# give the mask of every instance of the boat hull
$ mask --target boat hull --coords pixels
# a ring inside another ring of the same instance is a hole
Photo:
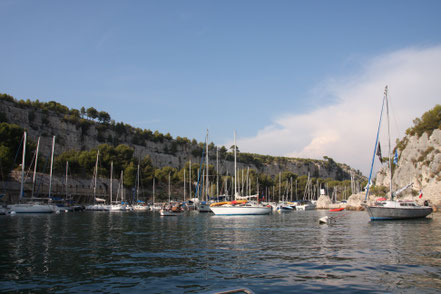
[[[212,211],[209,204],[199,204],[198,211],[202,213],[211,213]]]
[[[161,209],[160,211],[160,215],[163,216],[177,216],[182,213],[180,212],[176,212],[168,210],[165,210]]]
[[[300,211],[315,210],[316,208],[316,206],[314,205],[297,205],[296,208],[296,210]]]
[[[141,205],[135,205],[134,207],[133,205],[133,210],[138,211],[145,211],[149,208],[147,206]]]
[[[8,208],[10,211],[14,211],[17,213],[53,213],[57,211],[58,210],[56,206],[55,205],[45,204],[29,204],[23,203],[25,204],[19,204],[9,205]]]
[[[85,207],[85,210],[90,211],[107,211],[108,209],[107,205],[97,204],[93,204],[95,205],[89,205]]]
[[[432,207],[403,208],[397,208],[374,206],[366,206],[366,209],[372,221],[373,220],[390,220],[413,219],[424,218],[433,212]]]
[[[333,208],[335,209],[331,209],[328,211],[333,212],[338,212],[344,210],[344,208]]]
[[[211,209],[215,215],[266,215],[271,213],[272,209],[271,207],[257,207],[237,206],[213,206],[215,207],[211,207]]]

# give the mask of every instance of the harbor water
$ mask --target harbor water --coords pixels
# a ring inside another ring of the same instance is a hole
[[[321,292],[342,293],[439,293],[441,289],[441,215],[435,213],[432,218],[410,221],[389,221],[371,222],[366,212],[331,212],[330,211],[302,211],[262,216],[218,216],[194,212],[172,217],[162,217],[156,212],[86,212],[33,215],[0,216],[0,291],[68,293],[102,292],[107,293],[214,293],[231,289],[247,288],[256,293],[317,293]],[[334,225],[320,225],[318,219],[326,214],[337,217]]]

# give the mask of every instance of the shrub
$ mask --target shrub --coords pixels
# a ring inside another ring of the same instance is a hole
[[[406,130],[406,134],[411,135],[417,135],[419,138],[423,133],[427,133],[429,137],[432,134],[433,130],[441,128],[441,105],[438,104],[432,109],[424,113],[421,118],[416,118],[413,122],[414,126]]]

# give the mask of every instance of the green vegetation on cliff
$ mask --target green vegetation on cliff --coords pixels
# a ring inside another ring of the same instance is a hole
[[[155,167],[150,157],[134,158],[134,145],[147,147],[148,141],[158,143],[155,148],[164,148],[155,152],[166,154],[176,155],[180,152],[186,152],[194,157],[200,158],[205,147],[204,143],[178,136],[174,139],[169,133],[165,134],[155,131],[136,128],[122,122],[115,122],[108,113],[92,108],[71,109],[55,101],[45,102],[25,100],[17,100],[8,94],[0,94],[0,102],[12,103],[16,108],[20,108],[26,111],[29,124],[24,126],[39,131],[37,125],[48,124],[56,117],[67,123],[73,124],[79,131],[82,140],[83,136],[90,136],[90,129],[95,128],[96,140],[102,144],[90,150],[85,150],[84,146],[72,146],[72,150],[64,152],[55,157],[54,168],[54,174],[63,177],[67,161],[69,164],[70,174],[82,177],[92,177],[98,149],[100,153],[98,175],[106,179],[110,174],[110,163],[114,163],[113,178],[119,178],[120,173],[124,171],[124,182],[126,187],[132,187],[135,183],[138,163],[141,171],[141,186],[150,187],[154,176],[159,184],[167,182],[170,173],[172,184],[182,187],[184,169],[188,172],[188,163],[180,163],[185,165],[180,169],[168,166],[161,168]],[[259,171],[265,166],[276,165],[282,169],[289,166],[295,166],[310,172],[314,183],[326,184],[330,187],[346,185],[343,180],[348,178],[348,174],[343,168],[349,169],[349,167],[337,163],[331,158],[325,156],[323,160],[319,160],[278,157],[238,152],[238,162],[250,166],[254,166],[258,169],[249,169],[249,186],[253,188],[251,193],[256,193],[257,181],[261,192],[267,189],[278,191],[279,180],[277,175],[268,175]],[[0,112],[0,122],[3,122],[0,132],[3,138],[8,138],[0,143],[0,160],[2,176],[4,180],[11,170],[19,167],[19,162],[22,158],[17,159],[15,155],[20,154],[19,147],[24,130],[18,126],[9,124],[6,113]],[[282,175],[282,184],[281,191],[286,190],[287,181],[297,181],[298,194],[302,195],[308,176],[285,172]],[[40,154],[38,171],[45,173],[49,173],[49,154]],[[219,157],[222,162],[234,160],[232,151],[222,146],[219,150]],[[29,140],[26,168],[31,164],[36,144]],[[336,174],[336,179],[319,179],[320,170],[326,170]],[[216,159],[216,146],[211,142],[208,146],[211,163]],[[199,164],[193,163],[191,167],[192,173],[192,181],[197,183]],[[219,174],[220,183],[232,183],[231,175]],[[215,182],[217,176],[213,165],[209,165],[211,181]],[[57,136],[57,143],[66,147],[62,136]],[[239,172],[239,182],[244,182],[242,172]],[[42,133],[42,137],[51,135]]]
[[[441,129],[441,105],[437,104],[434,108],[424,113],[421,118],[416,118],[413,122],[414,125],[406,130],[406,136],[401,140],[397,140],[396,144],[396,148],[401,151],[404,150],[408,142],[409,136],[414,136],[421,137],[425,132],[430,137],[434,130]]]
[[[161,151],[166,154],[175,155],[179,146],[184,148],[195,157],[199,157],[205,144],[196,140],[177,136],[175,139],[168,133],[164,135],[158,131],[153,131],[144,129],[136,128],[122,122],[115,122],[108,113],[96,109],[92,107],[87,109],[83,107],[79,110],[75,109],[71,109],[55,101],[45,102],[26,100],[17,100],[13,97],[7,94],[0,94],[0,99],[12,103],[18,107],[28,109],[28,117],[31,124],[34,119],[36,110],[43,112],[42,123],[48,123],[49,111],[61,116],[64,121],[74,124],[77,128],[81,129],[81,134],[85,136],[91,126],[95,126],[97,133],[96,138],[98,142],[109,144],[115,147],[121,144],[132,144],[146,147],[148,141],[159,143],[165,143]],[[239,152],[237,160],[241,163],[250,165],[254,165],[258,168],[268,165],[275,164],[282,166],[290,162],[296,162],[310,167],[312,176],[319,177],[319,171],[315,165],[318,164],[324,166],[327,171],[335,171],[337,175],[336,179],[341,180],[348,178],[348,174],[344,171],[342,167],[348,167],[344,165],[335,163],[333,160],[325,156],[323,161],[318,160],[270,156],[243,152]],[[219,150],[219,157],[223,160],[233,161],[233,154],[222,146]],[[215,153],[216,147],[212,141],[209,145],[209,155],[212,160],[216,157]],[[0,122],[6,122],[6,116],[0,112]],[[116,136],[105,135],[107,130],[113,131]],[[64,143],[59,141],[60,145]]]

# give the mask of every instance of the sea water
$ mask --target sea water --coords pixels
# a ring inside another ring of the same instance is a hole
[[[261,216],[219,216],[189,212],[178,216],[162,217],[156,212],[82,212],[55,214],[0,216],[0,291],[75,293],[95,292],[116,293],[212,293],[239,288],[247,288],[256,293],[437,293],[441,292],[441,215],[435,213],[432,218],[410,221],[370,221],[366,212],[333,212],[319,210],[315,211],[299,211]],[[337,217],[334,225],[320,225],[318,219],[325,215]]]

